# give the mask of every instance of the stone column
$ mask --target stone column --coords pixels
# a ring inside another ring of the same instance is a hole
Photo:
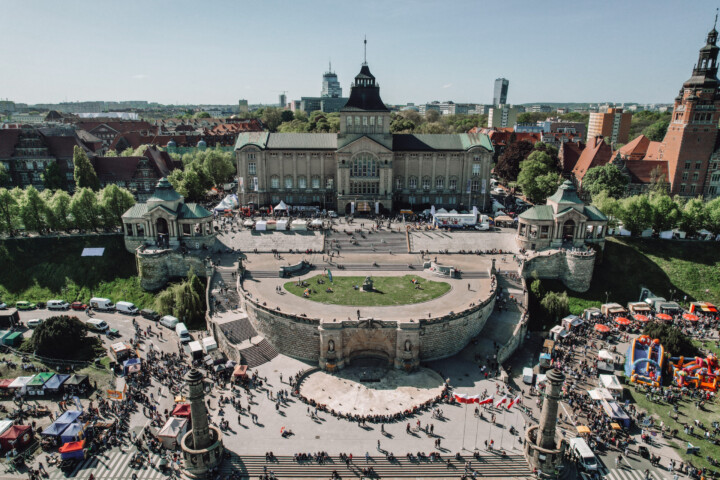
[[[553,368],[547,375],[547,379],[548,383],[546,387],[544,400],[539,422],[537,446],[546,449],[556,449],[555,433],[557,424],[558,403],[561,397],[561,389],[566,376],[560,370]]]
[[[131,225],[133,233],[133,237],[134,236],[138,237],[137,224],[134,223],[132,224]]]
[[[192,440],[194,449],[199,450],[208,447],[211,442],[207,413],[204,397],[204,390],[203,375],[197,370],[193,368],[183,377],[186,381],[188,390],[188,399],[191,407],[192,429]]]
[[[292,155],[292,162],[293,188],[296,189],[298,188],[297,175],[297,153],[293,152]]]
[[[420,324],[412,321],[398,323],[396,334],[396,343],[395,356],[393,363],[395,369],[403,369],[407,371],[416,369],[420,363],[419,357],[420,345]]]

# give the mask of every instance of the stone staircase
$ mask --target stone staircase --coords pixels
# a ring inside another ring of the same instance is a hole
[[[338,249],[338,245],[341,254],[352,253],[365,253],[369,254],[378,253],[387,253],[390,251],[397,253],[408,253],[407,241],[404,232],[391,232],[383,231],[371,233],[365,231],[361,234],[355,232],[352,237],[344,233],[334,233],[331,235],[326,235],[325,242],[325,253]],[[357,245],[352,244],[351,241],[356,241]]]
[[[328,463],[322,464],[312,461],[297,463],[292,456],[279,456],[269,462],[262,456],[239,456],[232,454],[230,459],[225,460],[220,470],[221,475],[227,475],[235,471],[245,478],[257,478],[264,474],[264,467],[273,472],[277,478],[295,479],[330,478],[335,469],[342,479],[355,478],[380,478],[384,479],[399,478],[459,478],[463,476],[465,461],[470,461],[473,470],[479,473],[478,477],[487,480],[506,478],[525,479],[532,479],[532,473],[523,455],[508,455],[504,457],[490,453],[482,454],[479,460],[468,454],[458,460],[449,456],[443,461],[411,461],[404,456],[392,462],[388,461],[383,454],[374,451],[369,462],[366,462],[363,455],[354,456],[353,462],[349,467],[335,455]],[[371,466],[374,470],[376,475],[364,476],[362,470]],[[447,458],[451,458],[450,466],[447,463]]]
[[[242,358],[242,363],[248,365],[248,368],[255,368],[273,359],[278,355],[277,351],[266,339],[262,338],[259,342],[238,350]]]

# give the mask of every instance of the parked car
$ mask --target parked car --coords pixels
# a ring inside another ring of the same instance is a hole
[[[43,323],[43,319],[31,319],[27,321],[27,327],[32,329],[37,327]]]
[[[70,308],[73,310],[82,311],[86,310],[87,306],[87,305],[81,302],[77,301],[74,301],[70,306]]]
[[[131,315],[137,315],[139,312],[139,310],[132,302],[118,301],[115,306],[116,310],[120,313]]]
[[[485,231],[490,230],[490,226],[489,223],[481,223],[475,225],[475,229],[481,231]]]
[[[70,304],[66,302],[63,300],[49,300],[47,303],[47,309],[50,310],[66,310],[70,308]]]
[[[86,325],[90,330],[98,332],[107,332],[109,329],[109,325],[103,320],[95,319],[91,319],[86,321]]]
[[[165,315],[167,316],[162,317],[159,323],[164,326],[171,329],[174,329],[179,322],[180,324],[179,320],[175,317],[169,315]]]
[[[32,310],[36,308],[36,304],[28,302],[29,301],[19,301],[17,302],[16,303],[16,308],[19,310]]]
[[[149,320],[156,321],[160,320],[160,315],[156,312],[154,310],[148,309],[144,309],[140,311],[140,315],[144,318],[148,319]]]
[[[90,299],[90,305],[94,310],[103,311],[111,311],[115,309],[115,306],[110,299],[99,297],[95,297]]]

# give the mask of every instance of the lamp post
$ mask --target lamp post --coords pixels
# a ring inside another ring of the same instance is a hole
[[[609,296],[610,292],[608,291],[605,292],[606,298],[606,304],[609,303]]]
[[[674,294],[676,293],[677,289],[671,289],[669,290],[670,292],[671,297],[670,300],[672,302],[674,298]]]

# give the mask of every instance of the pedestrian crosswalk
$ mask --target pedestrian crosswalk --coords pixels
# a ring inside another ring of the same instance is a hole
[[[49,480],[58,480],[70,478],[81,480],[87,480],[91,474],[98,480],[124,480],[132,478],[134,472],[139,480],[153,480],[167,477],[160,470],[155,467],[160,456],[155,454],[145,455],[144,458],[150,462],[144,462],[143,468],[134,468],[130,466],[130,460],[134,452],[117,450],[91,457],[81,462],[70,472],[64,472],[57,468],[50,471]]]
[[[644,470],[625,468],[620,468],[616,469],[609,469],[607,473],[602,477],[606,480],[646,480]],[[650,480],[665,480],[672,479],[672,475],[668,475],[660,474],[655,471],[650,471]]]

